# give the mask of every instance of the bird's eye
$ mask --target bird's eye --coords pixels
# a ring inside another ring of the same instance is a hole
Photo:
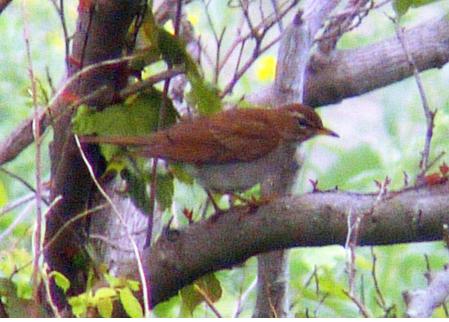
[[[298,122],[301,127],[306,127],[310,126],[309,122],[305,119],[304,118],[300,118],[299,117]]]

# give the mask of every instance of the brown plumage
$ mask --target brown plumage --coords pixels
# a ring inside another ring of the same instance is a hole
[[[135,146],[132,150],[145,157],[156,157],[168,160],[192,164],[196,166],[254,161],[268,154],[284,143],[295,142],[299,143],[319,134],[338,136],[333,132],[324,128],[320,118],[312,108],[298,104],[290,104],[277,109],[233,109],[221,112],[211,116],[202,116],[189,120],[183,120],[168,129],[159,131],[149,136],[105,137],[81,136],[81,141],[87,143],[104,143],[120,145]]]

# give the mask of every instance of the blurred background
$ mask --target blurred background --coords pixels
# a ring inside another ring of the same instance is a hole
[[[339,133],[340,139],[318,137],[303,144],[299,154],[307,156],[294,189],[295,194],[312,191],[310,180],[318,180],[318,189],[331,189],[337,186],[340,190],[363,192],[378,192],[375,180],[382,181],[388,176],[391,180],[390,189],[401,189],[406,176],[411,184],[419,171],[419,162],[424,144],[426,123],[415,79],[411,78],[358,97],[347,99],[336,105],[326,106],[319,109],[325,125]],[[28,0],[13,2],[0,16],[0,139],[5,137],[26,118],[33,114],[28,67],[23,30],[27,29],[31,45],[34,72],[38,80],[40,98],[44,103],[52,94],[52,87],[57,88],[65,73],[64,52],[65,48],[61,24],[51,1]],[[390,314],[402,315],[404,308],[402,292],[425,286],[426,259],[432,270],[440,270],[449,258],[444,242],[433,242],[379,247],[359,247],[356,255],[357,287],[366,306],[374,316],[382,316],[385,311],[379,304],[372,277],[373,251],[376,257],[376,276]],[[26,265],[32,258],[31,242],[34,220],[33,192],[21,181],[4,172],[12,172],[34,187],[34,147],[30,146],[15,160],[0,170],[0,277],[11,277],[18,287],[18,296],[31,298],[31,265]],[[342,292],[347,286],[346,262],[348,254],[341,245],[317,248],[301,248],[292,250],[290,257],[290,293],[292,301],[291,313],[297,316],[339,317],[359,317],[358,308]],[[225,316],[251,316],[255,298],[256,261],[253,257],[241,267],[216,273],[224,293],[215,306]],[[421,73],[430,108],[437,110],[431,153],[431,160],[449,148],[448,132],[449,116],[449,65]],[[337,45],[339,49],[353,48],[395,36],[395,28],[388,16],[395,16],[390,2],[376,10],[372,10],[357,28],[345,34]],[[237,28],[233,10],[228,1],[209,1],[208,6],[210,17],[205,14],[204,1],[192,1],[186,7],[188,18],[204,44],[212,43],[211,20],[216,30]],[[230,103],[236,102],[249,93],[260,91],[274,80],[277,52],[276,44],[258,59],[237,84],[232,94],[224,99]],[[199,186],[191,187],[176,181],[173,212],[178,214],[178,225],[188,223],[180,213],[183,208],[199,203],[206,197]],[[401,19],[401,24],[406,27],[449,13],[449,1],[444,0],[411,10]],[[163,317],[187,316],[179,296],[157,306],[154,315]],[[78,1],[64,1],[69,34],[75,30]],[[51,140],[52,131],[46,131],[43,155],[44,178],[49,179],[48,144]],[[214,316],[205,305],[200,305],[192,314],[198,317]],[[206,77],[212,77],[211,67],[204,58],[202,66]],[[233,70],[217,81],[221,87],[228,83]],[[223,47],[229,46],[233,37],[229,30],[223,39]],[[436,171],[443,161],[449,162],[444,155],[429,172]],[[434,317],[445,317],[444,309],[440,308],[434,313]],[[21,205],[8,212],[9,207],[17,203]],[[215,55],[214,48],[210,47],[210,56]]]

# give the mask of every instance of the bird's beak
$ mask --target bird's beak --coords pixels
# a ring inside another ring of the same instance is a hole
[[[337,133],[329,129],[322,127],[324,128],[322,128],[318,130],[318,134],[323,135],[331,136],[336,137],[338,138],[339,136]]]

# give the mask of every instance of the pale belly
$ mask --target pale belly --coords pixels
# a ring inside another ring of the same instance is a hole
[[[209,189],[214,191],[221,192],[244,191],[259,183],[265,182],[276,179],[282,169],[293,156],[284,154],[284,149],[281,147],[266,156],[251,162],[238,162],[226,164],[208,164],[200,166],[186,165],[185,170],[191,175],[198,180],[200,184]]]

